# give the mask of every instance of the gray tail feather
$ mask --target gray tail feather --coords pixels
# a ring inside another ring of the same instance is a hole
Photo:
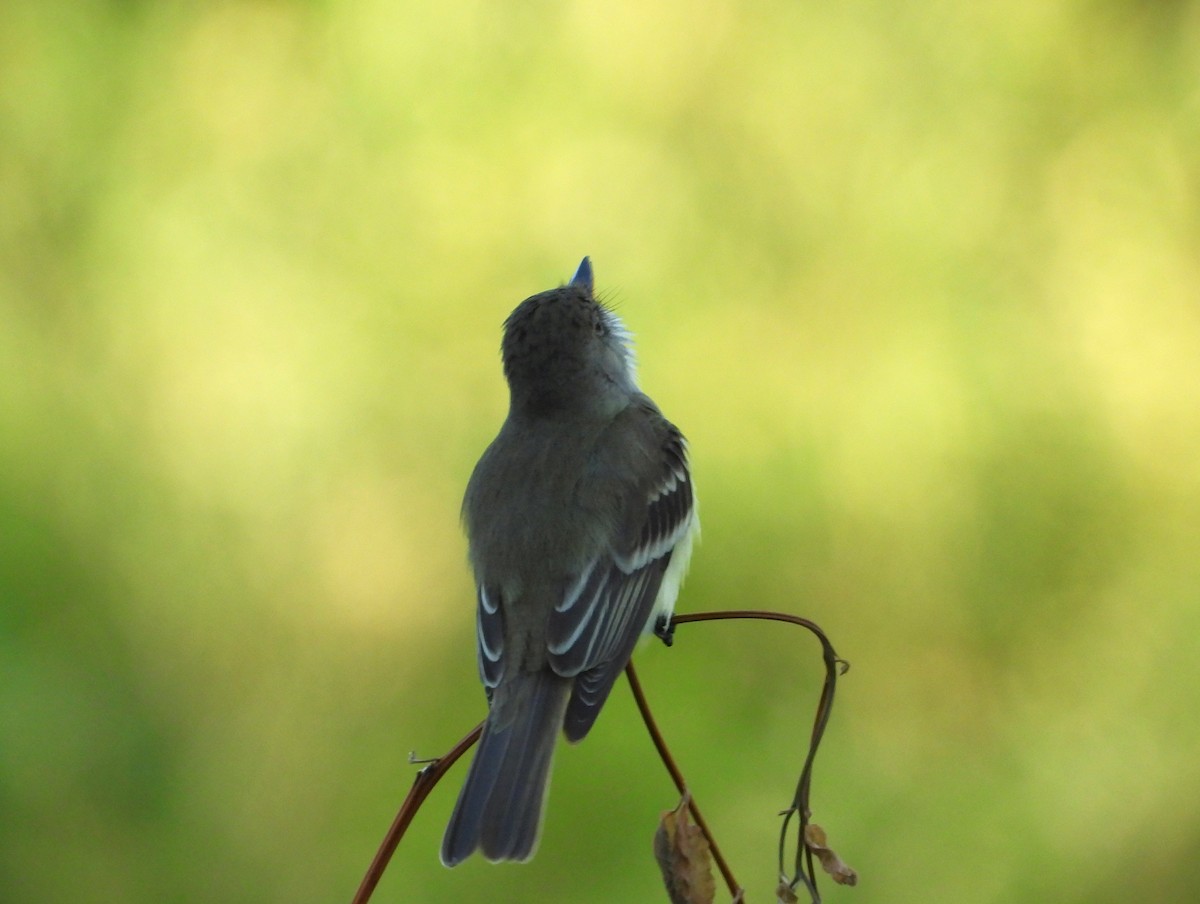
[[[527,860],[533,855],[539,839],[546,791],[553,754],[571,689],[572,681],[547,670],[519,675],[497,687],[477,750],[446,830],[441,851],[441,862],[452,868],[479,848],[489,861]]]

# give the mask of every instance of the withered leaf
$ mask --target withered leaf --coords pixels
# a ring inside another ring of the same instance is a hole
[[[713,904],[715,897],[715,884],[712,872],[712,861],[709,845],[700,828],[691,822],[689,808],[690,795],[685,794],[677,807],[663,813],[654,839],[654,852],[661,871],[671,904]]]
[[[856,871],[843,862],[829,846],[825,832],[820,826],[811,822],[805,829],[805,845],[819,860],[824,870],[836,883],[851,886],[856,885],[858,877]]]
[[[777,898],[777,904],[798,904],[799,900],[795,893],[786,880],[781,880],[776,890]]]

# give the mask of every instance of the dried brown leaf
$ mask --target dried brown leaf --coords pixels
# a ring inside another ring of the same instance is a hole
[[[798,904],[799,900],[795,893],[786,880],[780,882],[776,890],[777,898],[777,904]]]
[[[663,813],[654,839],[654,852],[661,871],[671,904],[713,904],[715,897],[715,884],[712,872],[712,860],[709,844],[701,829],[691,822],[689,808],[690,795],[685,794],[677,807]]]
[[[825,871],[836,883],[851,886],[856,886],[858,877],[856,871],[843,862],[829,846],[825,832],[820,826],[811,822],[805,829],[805,845],[817,857]]]

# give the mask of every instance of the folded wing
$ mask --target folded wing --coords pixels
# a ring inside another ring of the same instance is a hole
[[[551,666],[559,675],[576,678],[563,727],[568,740],[577,741],[587,735],[614,683],[652,619],[669,615],[687,560],[697,522],[693,487],[686,459],[686,445],[680,433],[651,406],[644,413],[652,442],[643,443],[637,462],[636,478],[621,488],[619,529],[608,549],[588,563],[550,615],[547,640]]]

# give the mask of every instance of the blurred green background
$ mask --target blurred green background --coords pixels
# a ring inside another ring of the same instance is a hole
[[[521,298],[567,279],[583,253],[593,255],[599,287],[638,336],[643,385],[690,437],[706,530],[680,608],[772,607],[817,619],[851,662],[814,785],[815,817],[862,878],[858,889],[825,888],[829,902],[1194,901],[1200,870],[1200,188],[1200,5],[1177,2],[838,3],[786,2],[72,2],[8,0],[0,14],[0,898],[4,901],[348,901],[414,775],[406,756],[441,753],[484,713],[474,665],[472,595],[457,514],[468,473],[506,411],[497,351],[502,320]],[[649,646],[638,656],[652,704],[751,901],[772,900],[778,810],[789,801],[820,683],[818,647],[782,625],[681,627],[674,649]],[[435,851],[463,770],[434,792],[378,889],[376,902],[665,901],[649,848],[658,816],[675,797],[621,686],[588,742],[560,752],[541,851],[530,865],[440,867]]]

